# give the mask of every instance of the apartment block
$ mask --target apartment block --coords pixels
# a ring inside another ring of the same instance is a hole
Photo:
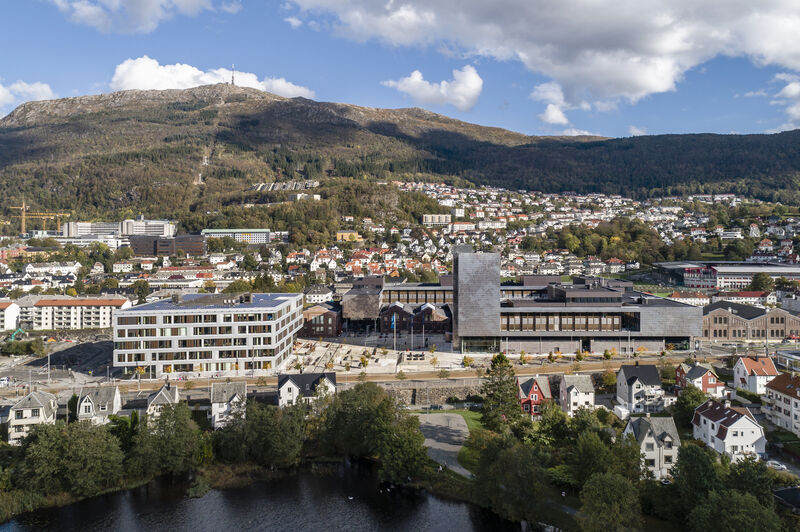
[[[20,309],[19,326],[27,330],[70,330],[108,328],[112,326],[114,313],[129,308],[132,304],[127,298],[116,296],[76,297],[52,295],[46,296],[27,296],[16,301]]]
[[[171,375],[202,376],[226,375],[255,376],[271,374],[281,369],[291,355],[296,336],[302,326],[302,294],[248,294],[239,295],[221,294],[191,294],[137,306],[117,314],[114,325],[114,366],[123,368],[128,373],[140,367],[147,375],[157,378]]]

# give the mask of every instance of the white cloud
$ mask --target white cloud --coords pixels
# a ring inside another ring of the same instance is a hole
[[[544,113],[538,115],[539,119],[548,124],[561,125],[566,125],[570,122],[561,109],[556,105],[551,103],[546,106]]]
[[[202,12],[214,9],[211,0],[50,0],[70,21],[92,27],[103,32],[144,33],[152,32],[162,22],[170,19],[177,15],[196,16]],[[236,13],[242,6],[238,0],[222,1],[220,8],[230,13]]]
[[[646,128],[640,127],[638,127],[634,125],[630,125],[628,129],[629,135],[632,136],[640,136],[648,134]]]
[[[468,111],[474,107],[482,91],[483,81],[474,67],[466,65],[460,70],[453,70],[453,80],[433,83],[426,81],[419,70],[415,70],[408,76],[395,81],[391,80],[382,82],[383,86],[391,87],[410,96],[415,100],[424,104],[442,105],[449,104],[462,111]]]
[[[220,9],[225,12],[231,14],[235,14],[239,12],[243,7],[240,1],[236,0],[231,0],[229,1],[225,1],[220,5]]]
[[[290,26],[294,29],[298,28],[298,27],[302,26],[303,22],[303,21],[296,17],[291,16],[291,17],[284,18],[284,21],[290,24]]]
[[[767,91],[763,89],[759,89],[755,91],[749,91],[743,94],[742,96],[746,98],[760,97],[764,97],[768,95]]]
[[[800,128],[800,75],[789,73],[779,73],[773,78],[773,82],[782,82],[784,85],[773,97],[770,103],[778,106],[782,106],[786,115],[787,121],[776,128],[770,130],[767,132],[777,132]]]
[[[127,59],[116,67],[110,86],[114,90],[145,89],[184,89],[203,85],[229,82],[231,78],[231,70],[224,68],[203,71],[191,65],[183,64],[160,65],[158,61],[147,56],[143,56],[135,59]],[[266,78],[259,80],[256,74],[236,71],[235,76],[236,85],[250,87],[287,97],[301,97],[312,98],[316,95],[313,90],[292,83],[283,78]]]
[[[7,86],[0,84],[0,116],[3,116],[10,106],[16,106],[27,101],[45,100],[55,98],[55,94],[48,84],[40,82],[29,83],[19,80]]]
[[[757,65],[778,65],[791,70],[800,70],[800,47],[796,46],[800,15],[800,3],[795,0],[762,0],[755,9],[751,1],[735,0],[719,3],[706,3],[699,10],[697,0],[617,0],[611,10],[609,2],[588,2],[584,0],[541,2],[526,0],[437,0],[376,1],[372,0],[292,0],[302,11],[307,22],[312,18],[328,21],[333,17],[332,31],[358,41],[375,39],[397,46],[429,46],[436,50],[445,42],[449,49],[458,48],[466,55],[490,57],[501,60],[518,60],[531,70],[545,75],[560,85],[566,105],[580,106],[581,102],[610,102],[625,101],[633,103],[649,95],[674,90],[686,72],[717,56],[747,57]]]
[[[595,134],[589,131],[572,127],[562,130],[561,135],[566,136],[596,136]]]

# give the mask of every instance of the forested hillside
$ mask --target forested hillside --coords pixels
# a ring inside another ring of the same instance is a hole
[[[185,90],[132,91],[24,104],[0,121],[0,190],[6,206],[25,200],[35,209],[69,210],[82,218],[123,217],[139,214],[187,219],[187,229],[231,211],[233,205],[278,202],[286,197],[250,191],[252,183],[305,179],[321,180],[326,198],[352,193],[353,180],[438,179],[556,192],[564,191],[617,193],[640,196],[705,192],[733,192],[800,205],[800,130],[773,135],[671,135],[608,140],[595,137],[531,137],[512,132],[465,123],[419,109],[386,110],[279,97],[264,92],[221,84]],[[388,219],[401,219],[408,216],[397,201]],[[332,205],[317,208],[339,212],[343,199]],[[227,225],[227,220],[213,219],[214,224]],[[340,183],[350,183],[350,189],[340,190]],[[270,213],[283,207],[268,207]]]

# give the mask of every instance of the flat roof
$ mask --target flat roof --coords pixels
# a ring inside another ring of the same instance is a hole
[[[256,228],[252,229],[238,228],[232,229],[203,229],[200,234],[209,234],[232,233],[242,232],[247,233],[254,233],[273,232],[269,229]]]
[[[293,299],[303,297],[298,293],[271,293],[267,294],[253,293],[249,302],[240,302],[240,295],[228,294],[184,294],[177,303],[171,297],[154,302],[140,305],[127,309],[122,313],[135,312],[191,310],[244,310],[260,308],[275,308]],[[225,303],[226,299],[236,303]]]

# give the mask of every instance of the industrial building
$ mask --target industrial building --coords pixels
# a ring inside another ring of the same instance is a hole
[[[140,216],[135,219],[128,219],[121,222],[68,222],[61,225],[61,236],[71,238],[92,235],[129,236],[140,235],[170,237],[176,234],[176,222],[165,220],[147,220]]]
[[[302,325],[302,294],[248,294],[239,295],[221,294],[194,294],[178,296],[134,307],[117,314],[114,323],[114,347],[113,364],[130,372],[139,367],[147,375],[157,378],[172,375],[190,374],[194,376],[228,375],[255,376],[271,374],[283,368],[292,351],[296,336]]]
[[[271,241],[271,231],[268,229],[205,229],[201,231],[202,235],[209,238],[219,238],[230,237],[240,242],[244,242],[251,245],[267,244]]]

